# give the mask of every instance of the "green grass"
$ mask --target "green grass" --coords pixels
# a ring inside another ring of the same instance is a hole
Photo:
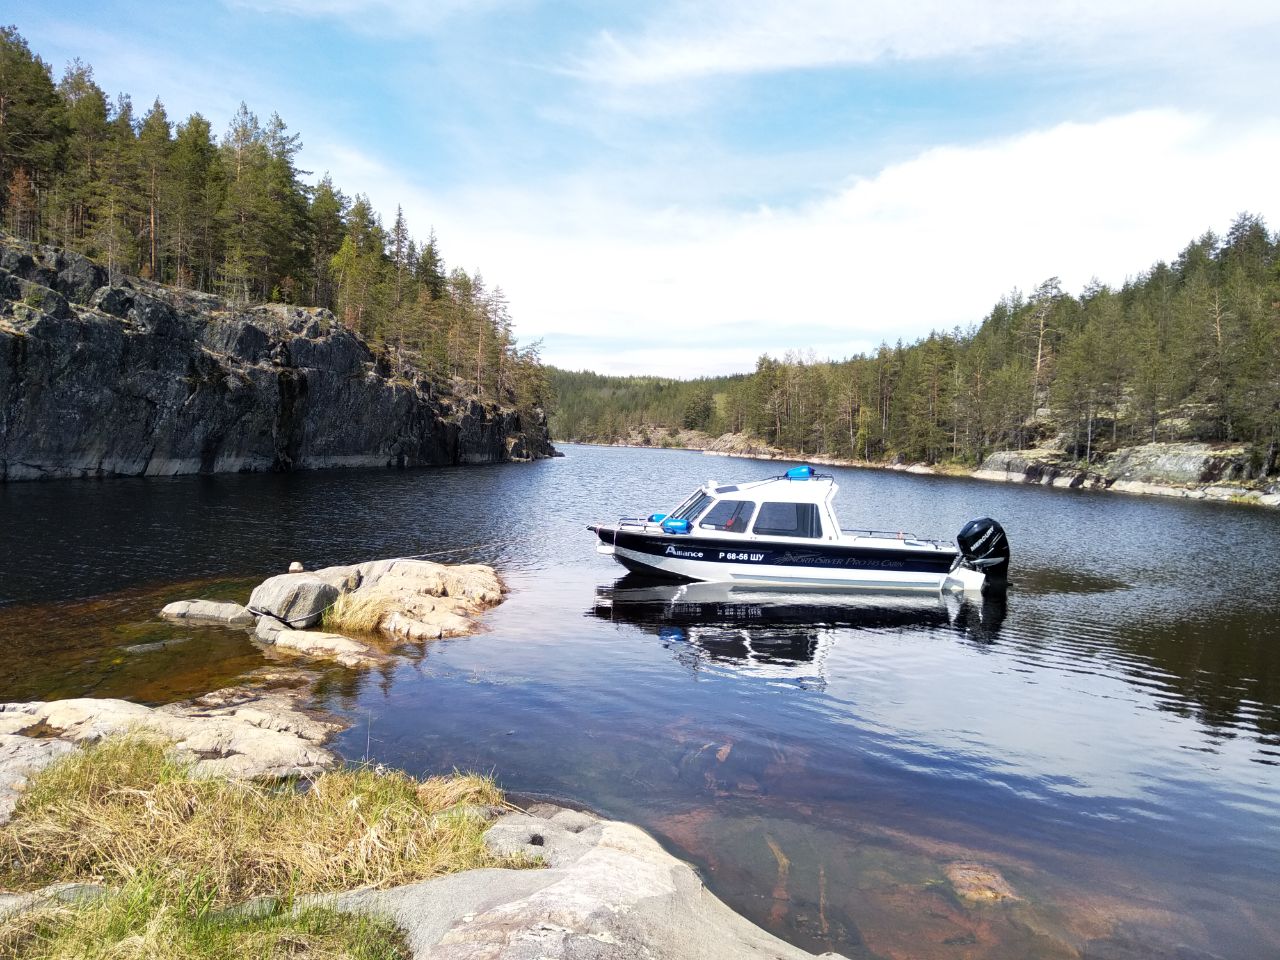
[[[393,924],[383,920],[321,908],[293,909],[282,903],[256,916],[236,916],[215,910],[216,894],[212,887],[197,880],[175,888],[153,877],[136,877],[116,892],[81,906],[48,906],[29,911],[0,925],[0,958],[35,960],[140,960],[163,957],[184,960],[267,960],[271,958],[343,958],[347,960],[403,960],[409,956],[401,934]]]
[[[370,920],[317,910],[295,913],[283,906],[261,919],[231,918],[226,908],[265,896],[285,905],[306,894],[392,886],[477,867],[536,865],[493,856],[482,843],[487,823],[464,808],[505,803],[491,779],[468,774],[417,780],[399,772],[360,768],[331,771],[308,783],[265,784],[197,776],[192,763],[177,759],[166,742],[136,734],[107,740],[64,758],[34,776],[9,823],[0,828],[0,888],[28,891],[63,881],[100,883],[117,892],[89,904],[48,906],[0,922],[0,957],[102,958],[339,957],[401,957],[393,931]]]

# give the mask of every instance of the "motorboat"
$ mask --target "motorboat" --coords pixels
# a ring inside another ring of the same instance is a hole
[[[835,589],[976,592],[1006,582],[1010,553],[1007,536],[999,523],[988,517],[972,520],[961,529],[954,542],[925,538],[912,533],[866,529],[842,530],[832,503],[839,488],[834,479],[803,464],[773,478],[734,484],[705,483],[670,512],[587,526],[598,538],[597,552],[611,557],[633,572],[704,582]]]

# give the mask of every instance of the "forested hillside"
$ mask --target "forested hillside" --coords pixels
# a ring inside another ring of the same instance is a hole
[[[1275,472],[1280,423],[1280,237],[1270,234],[1260,217],[1242,213],[1222,237],[1209,232],[1190,243],[1172,263],[1158,263],[1116,289],[1094,282],[1076,296],[1063,291],[1055,277],[1027,296],[1016,291],[1004,298],[973,328],[936,332],[914,344],[882,344],[874,353],[818,363],[790,354],[781,358],[762,356],[751,376],[681,383],[650,378],[612,378],[552,371],[562,412],[551,426],[557,439],[611,439],[640,424],[671,426],[709,412],[704,427],[711,433],[745,430],[772,444],[796,451],[869,460],[958,461],[977,464],[991,451],[1057,443],[1076,459],[1090,461],[1119,446],[1162,440],[1236,441],[1250,445],[1254,474]]]
[[[392,350],[455,392],[531,407],[545,404],[547,388],[536,345],[518,347],[502,289],[487,287],[480,276],[445,267],[434,232],[415,239],[399,207],[389,228],[362,194],[348,195],[327,177],[310,186],[295,164],[302,142],[274,112],[265,122],[243,103],[220,136],[199,112],[174,123],[159,98],[139,115],[127,93],[111,98],[96,84],[91,66],[73,60],[55,83],[51,67],[33,53],[14,27],[0,28],[0,217],[7,230],[26,241],[51,244],[92,257],[107,266],[112,280],[129,274],[184,288],[216,293],[233,305],[271,301],[329,308],[366,340]]]
[[[650,425],[705,430],[723,426],[728,422],[724,411],[725,397],[749,378],[747,374],[684,381],[648,376],[613,377],[587,372],[572,372],[550,367],[549,372],[552,392],[556,399],[551,421],[552,435],[565,439],[610,442],[626,435],[634,428]]]

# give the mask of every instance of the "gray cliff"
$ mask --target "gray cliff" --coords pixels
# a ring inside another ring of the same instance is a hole
[[[233,309],[215,297],[131,279],[109,284],[106,270],[81,256],[0,236],[0,480],[288,470],[327,467],[444,465],[530,459],[554,455],[543,414],[524,415],[493,403],[448,396],[408,365],[376,352],[326,310],[275,305]]]

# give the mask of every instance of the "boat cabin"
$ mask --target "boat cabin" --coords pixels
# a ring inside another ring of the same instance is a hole
[[[807,541],[840,539],[840,527],[831,504],[838,488],[832,477],[816,474],[809,465],[790,469],[783,476],[739,484],[721,485],[709,480],[669,514],[654,514],[647,522],[658,524],[664,533],[706,536],[786,538]]]

